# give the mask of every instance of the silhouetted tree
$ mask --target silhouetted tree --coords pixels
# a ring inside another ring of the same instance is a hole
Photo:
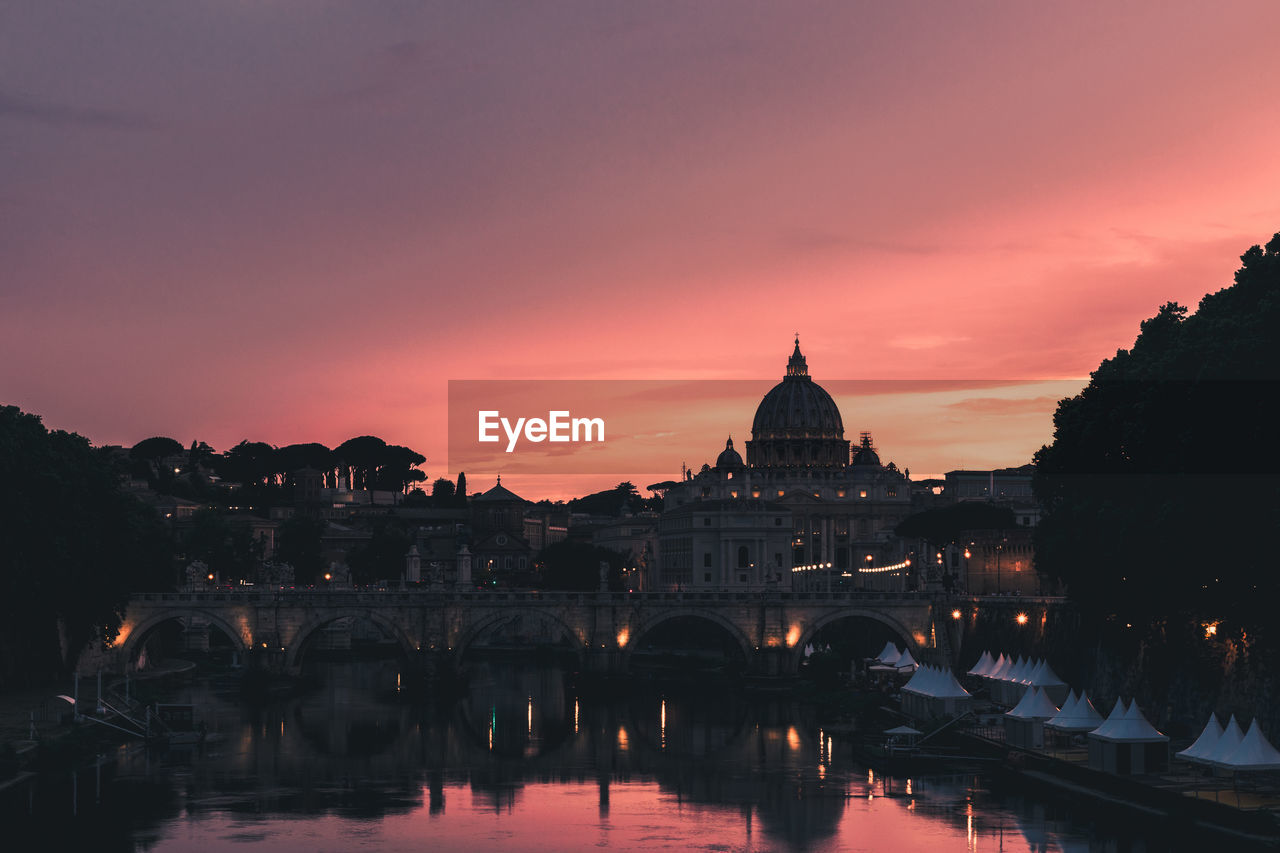
[[[636,487],[630,482],[622,482],[613,488],[594,493],[569,501],[570,511],[599,515],[621,515],[624,511],[635,513],[649,508],[649,502],[638,494]]]
[[[276,451],[269,444],[244,440],[224,453],[218,464],[218,473],[226,480],[240,484],[246,488],[257,485],[265,485],[272,481],[276,472]]]
[[[215,509],[201,509],[193,515],[189,526],[180,536],[186,560],[199,560],[208,565],[211,570],[227,580],[256,578],[262,563],[264,551],[263,543],[253,535],[247,524],[233,522],[222,511]]]
[[[210,463],[217,454],[212,447],[205,442],[193,440],[191,446],[187,452],[185,473],[194,473],[202,465]]]
[[[163,460],[183,453],[183,447],[177,440],[167,437],[158,436],[141,440],[130,449],[130,458],[133,463],[132,472],[135,476],[143,476],[153,488],[173,479],[173,473],[167,465],[163,464]]]
[[[1045,510],[1036,534],[1037,567],[1066,581],[1070,594],[1088,608],[1135,623],[1181,613],[1196,618],[1231,618],[1245,624],[1264,624],[1279,586],[1272,544],[1280,530],[1280,468],[1272,407],[1280,389],[1280,233],[1263,249],[1256,246],[1245,253],[1233,286],[1205,296],[1194,314],[1171,302],[1143,324],[1134,346],[1101,363],[1080,395],[1061,401],[1054,418],[1054,441],[1036,453],[1035,491]]]
[[[347,487],[353,490],[371,488],[372,479],[371,474],[375,472],[380,460],[384,458],[387,445],[381,438],[366,435],[352,438],[345,441],[334,450],[334,456],[339,462],[339,467],[344,470]]]
[[[400,518],[380,518],[373,522],[372,535],[369,541],[353,548],[348,552],[347,561],[352,570],[352,582],[364,585],[380,580],[398,582],[404,570],[405,556],[412,542],[410,532]]]
[[[120,610],[132,590],[171,588],[173,580],[168,535],[156,512],[120,490],[120,473],[103,453],[90,447],[86,439],[73,433],[46,430],[37,416],[23,413],[15,407],[0,407],[0,478],[14,487],[0,491],[0,512],[4,533],[0,556],[0,686],[65,669],[73,664],[84,644],[114,637],[120,623]]]
[[[295,483],[295,473],[308,467],[324,474],[331,468],[332,451],[324,445],[317,443],[289,444],[278,449],[274,454],[275,464],[282,483],[286,488],[292,488]]]
[[[465,472],[460,472],[458,478],[455,493],[455,501],[458,506],[465,506],[467,501],[467,486]]]
[[[406,447],[395,445],[387,445],[377,459],[376,487],[385,490],[393,490],[407,493],[411,485],[426,480],[426,474],[417,468],[426,461],[424,456]]]
[[[324,564],[322,550],[322,539],[326,526],[323,520],[305,516],[297,516],[283,522],[278,530],[275,560],[293,565],[295,572],[295,578],[298,583],[315,583],[324,570]]]
[[[455,487],[453,481],[445,478],[438,478],[433,482],[431,496],[434,503],[438,506],[446,506],[452,503],[455,495]]]

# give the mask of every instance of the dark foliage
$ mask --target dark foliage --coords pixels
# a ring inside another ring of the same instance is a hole
[[[366,542],[351,549],[348,553],[347,562],[352,572],[352,583],[365,586],[382,580],[397,582],[405,571],[405,556],[413,542],[410,530],[404,521],[393,516],[379,518],[374,521],[371,538]]]
[[[569,501],[569,509],[573,512],[610,516],[617,516],[626,513],[634,513],[650,509],[661,509],[661,499],[646,500],[639,495],[635,486],[629,482],[622,482],[613,488],[594,493]]]
[[[11,486],[0,494],[0,514],[6,531],[0,554],[0,684],[61,671],[68,667],[86,644],[114,637],[120,623],[119,610],[132,590],[170,588],[173,582],[168,537],[156,512],[120,490],[120,472],[84,438],[72,433],[46,430],[37,416],[26,414],[14,407],[0,407],[0,477]]]
[[[548,546],[540,552],[536,561],[541,567],[543,588],[552,590],[593,591],[599,589],[599,567],[602,562],[608,564],[608,585],[610,590],[623,590],[622,572],[625,556],[609,549],[573,540],[565,540]]]
[[[1143,324],[1134,346],[1101,363],[1080,395],[1061,401],[1055,416],[1054,441],[1037,452],[1034,487],[1045,511],[1036,538],[1038,568],[1065,581],[1072,596],[1091,611],[1135,623],[1174,616],[1235,621],[1242,626],[1263,625],[1279,587],[1273,545],[1280,530],[1280,456],[1275,439],[1274,403],[1280,388],[1280,235],[1276,235],[1264,250],[1256,246],[1245,253],[1233,286],[1204,297],[1194,315],[1171,302]]]
[[[317,582],[324,568],[322,540],[326,525],[322,519],[305,516],[298,516],[282,522],[277,533],[276,561],[290,564],[294,568],[296,581],[300,584],[313,584]]]

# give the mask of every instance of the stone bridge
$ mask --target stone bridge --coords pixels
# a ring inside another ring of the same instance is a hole
[[[605,673],[627,673],[632,652],[647,634],[671,619],[690,616],[719,626],[740,650],[750,675],[784,676],[795,675],[805,647],[824,626],[849,618],[869,620],[887,627],[918,659],[949,662],[959,635],[952,630],[952,614],[959,609],[976,613],[978,607],[1015,607],[1043,612],[1063,603],[1057,598],[944,597],[930,593],[818,592],[456,592],[417,590],[291,590],[140,593],[131,596],[120,633],[100,664],[119,671],[136,661],[150,633],[175,619],[188,631],[220,630],[236,650],[258,665],[289,672],[298,671],[305,650],[327,626],[350,616],[370,622],[399,643],[410,660],[459,662],[471,647],[496,644],[560,646],[576,653],[584,670]]]

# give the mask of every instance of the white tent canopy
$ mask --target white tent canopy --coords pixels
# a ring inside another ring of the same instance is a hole
[[[1145,718],[1135,700],[1118,720],[1114,712],[1102,726],[1090,733],[1090,737],[1109,741],[1130,743],[1167,742],[1169,738],[1155,729]],[[1118,701],[1117,709],[1123,703]]]
[[[985,677],[994,680],[1001,680],[1004,672],[1013,664],[1002,652],[999,657],[985,674]]]
[[[1025,667],[1025,660],[1020,656],[1015,659],[1011,665],[1001,676],[1001,681],[1011,682],[1019,680]]]
[[[876,659],[881,663],[887,665],[896,665],[902,653],[890,640],[886,645]]]
[[[1235,750],[1223,760],[1214,761],[1215,764],[1237,771],[1256,771],[1280,769],[1280,752],[1267,740],[1255,718],[1251,723],[1247,732]]]
[[[1083,691],[1078,695],[1073,692],[1058,714],[1045,723],[1049,727],[1064,732],[1086,732],[1096,730],[1103,722],[1102,716],[1096,709]]]
[[[941,670],[932,666],[926,665],[920,667],[912,678],[902,688],[904,692],[910,692],[936,698],[966,698],[971,695],[959,683],[949,670]]]
[[[1206,763],[1225,766],[1225,761],[1232,756],[1243,740],[1243,734],[1234,715],[1231,715],[1225,728],[1212,750],[1201,759]]]
[[[1029,657],[1023,663],[1022,668],[1016,673],[1013,680],[1020,684],[1025,684],[1029,686],[1031,677],[1040,662],[1039,660],[1034,660]]]
[[[1122,698],[1118,698],[1115,706],[1104,722],[1091,732],[1090,735],[1103,735],[1115,727],[1124,716],[1127,710],[1127,706]]]
[[[1210,717],[1203,731],[1191,746],[1177,753],[1176,756],[1183,759],[1200,763],[1205,763],[1216,747],[1223,734],[1223,728],[1214,713]]]
[[[1017,705],[1005,714],[1006,716],[1032,720],[1048,720],[1059,714],[1059,708],[1053,704],[1047,695],[1037,687],[1031,687],[1023,696]]]
[[[919,666],[910,653],[909,649],[904,649],[901,655],[893,665],[899,670],[910,669],[914,670]]]
[[[991,656],[989,651],[984,651],[974,666],[967,674],[971,676],[986,676],[997,663]]]
[[[1065,686],[1066,683],[1061,679],[1051,667],[1046,660],[1042,659],[1039,664],[1029,678],[1031,684],[1043,687],[1054,686]]]

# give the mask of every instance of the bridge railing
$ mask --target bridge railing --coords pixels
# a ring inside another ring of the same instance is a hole
[[[346,589],[314,590],[254,588],[250,590],[202,590],[134,593],[129,599],[134,602],[173,603],[312,603],[325,606],[358,604],[379,605],[475,602],[488,605],[505,602],[528,604],[555,604],[634,605],[664,603],[809,603],[830,602],[857,603],[896,602],[900,603],[945,602],[951,604],[997,605],[1062,604],[1066,598],[1053,596],[946,596],[930,592],[806,591],[731,591],[709,590],[640,592],[514,591],[461,591],[378,589]]]

